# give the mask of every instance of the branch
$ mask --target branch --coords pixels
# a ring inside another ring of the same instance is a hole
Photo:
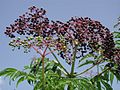
[[[42,54],[38,49],[33,46],[31,46],[34,50],[42,56]]]
[[[77,46],[75,46],[75,51],[73,51],[73,55],[74,53],[73,58],[71,70],[71,76],[73,76],[74,72],[75,62],[77,50]]]
[[[75,75],[75,76],[79,76],[79,75],[83,74],[93,68],[95,65],[94,65],[90,67],[84,71],[80,73]]]
[[[45,56],[56,51],[57,50],[53,50],[45,54]]]
[[[49,49],[56,60],[59,64],[64,70],[67,74],[68,75],[69,75],[68,71],[65,69],[59,61],[55,54],[52,52],[51,48],[49,48]]]
[[[110,67],[106,69],[102,71],[102,72],[95,76],[96,78],[96,76],[100,76],[108,70],[110,70],[112,68]]]
[[[75,75],[78,76],[82,74],[83,74],[91,69],[95,66],[100,64],[102,61],[102,59],[100,59],[100,60],[95,63],[95,64],[84,71],[78,74]]]

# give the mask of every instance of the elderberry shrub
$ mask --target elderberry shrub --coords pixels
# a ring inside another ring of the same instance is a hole
[[[10,42],[10,46],[20,48],[20,46],[25,47],[23,48],[28,49],[32,47],[33,46],[38,47],[36,48],[41,49],[45,48],[45,46],[51,47],[53,50],[57,50],[58,51],[58,55],[67,61],[68,64],[71,64],[75,48],[77,48],[76,59],[78,59],[84,56],[85,53],[92,53],[97,51],[101,51],[101,55],[102,53],[105,57],[106,58],[110,59],[112,58],[114,62],[119,63],[120,65],[120,58],[118,61],[119,55],[117,54],[116,53],[120,51],[120,50],[116,50],[114,48],[115,46],[113,38],[113,34],[109,31],[109,29],[104,26],[98,21],[92,20],[91,18],[85,17],[86,18],[78,17],[73,17],[69,20],[67,22],[55,21],[49,20],[46,16],[46,11],[42,8],[37,8],[34,6],[33,6],[29,8],[29,11],[24,14],[17,19],[15,20],[14,24],[10,24],[10,26],[6,28],[5,34],[11,38],[15,38]],[[19,38],[16,39],[16,35],[20,35],[25,36],[25,39],[23,40]]]

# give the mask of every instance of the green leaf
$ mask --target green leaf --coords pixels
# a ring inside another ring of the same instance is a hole
[[[113,73],[118,81],[120,81],[120,75],[117,71],[116,73],[116,70],[111,70],[111,73]]]
[[[120,40],[116,40],[115,43],[116,44],[120,45],[118,44],[120,44]]]
[[[112,86],[112,84],[114,79],[114,75],[111,71],[110,76],[110,82]]]
[[[35,85],[33,90],[42,90],[42,82],[38,81]]]
[[[17,70],[13,68],[7,68],[5,69],[0,72],[0,76],[3,76],[8,77],[13,80],[12,78],[16,72]]]
[[[63,68],[59,67],[57,68],[62,72],[60,73],[64,73],[66,75],[67,74],[64,70]]]
[[[114,38],[120,38],[120,32],[113,32]]]
[[[16,86],[17,88],[19,84],[25,80],[24,76],[23,78],[22,76],[17,82]]]
[[[80,79],[80,81],[83,86],[83,88],[84,86],[86,90],[94,90],[94,88],[90,80],[86,78],[82,78],[84,79]]]
[[[12,76],[10,76],[13,81],[22,76],[24,75],[20,74],[23,72],[17,70]]]
[[[61,72],[61,70],[57,69],[57,73],[60,77],[62,75]]]
[[[25,71],[26,69],[30,69],[30,67],[28,66],[24,66]]]
[[[105,86],[106,90],[113,90],[113,89],[108,83],[103,80],[101,80],[102,84]]]
[[[104,77],[107,82],[109,81],[109,71],[107,71],[104,73]]]
[[[103,90],[101,88],[101,84],[98,80],[97,83],[98,90]]]
[[[85,82],[81,82],[81,85],[87,90],[91,90],[90,87],[90,85],[89,84]]]
[[[120,45],[116,45],[115,48],[119,48],[120,50]]]
[[[120,82],[120,77],[119,73],[115,73],[115,75],[118,81],[119,80]]]
[[[2,76],[7,75],[7,74],[16,72],[16,69],[12,68],[7,68],[1,71],[0,72],[0,76]]]
[[[55,63],[53,67],[52,66],[52,70],[54,73],[57,69],[57,65]]]
[[[34,76],[29,74],[27,77],[28,80],[33,80],[34,82],[35,78]]]
[[[13,71],[10,76],[9,74],[10,79],[14,81],[16,76],[17,71],[13,73]]]

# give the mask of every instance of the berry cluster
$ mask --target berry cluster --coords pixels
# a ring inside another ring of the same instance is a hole
[[[116,48],[117,49],[113,49],[112,53],[113,52],[112,58],[116,64],[120,65],[120,49]]]
[[[19,19],[15,20],[15,23],[10,25],[10,27],[6,27],[6,29],[5,34],[12,38],[13,38],[16,36],[12,33],[16,32],[20,35],[31,35],[35,36],[33,37],[38,36],[44,33],[45,32],[46,32],[47,27],[49,23],[49,21],[47,17],[45,17],[46,12],[43,8],[39,9],[34,6],[29,8],[29,12],[27,12],[21,16],[19,16]]]
[[[19,19],[15,20],[15,23],[6,28],[5,34],[9,36],[10,38],[14,38],[16,37],[15,35],[16,33],[20,35],[24,36],[27,38],[24,40],[22,40],[18,38],[11,41],[10,44],[10,45],[14,47],[18,47],[22,46],[26,48],[31,48],[31,46],[35,46],[39,48],[40,49],[44,48],[44,46],[52,47],[53,49],[58,51],[58,55],[64,59],[70,64],[71,64],[75,47],[77,47],[77,50],[76,59],[78,59],[83,56],[84,56],[84,53],[90,52],[88,53],[95,52],[101,50],[103,55],[108,58],[111,58],[112,51],[115,45],[114,42],[112,33],[110,33],[109,29],[105,27],[99,22],[91,19],[87,17],[84,18],[80,17],[81,18],[77,17],[72,18],[66,22],[56,21],[51,21],[45,16],[46,12],[43,8],[39,9],[34,6],[29,8],[29,12],[27,12],[21,16],[20,15]]]

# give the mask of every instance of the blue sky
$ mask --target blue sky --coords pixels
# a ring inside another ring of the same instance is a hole
[[[10,39],[4,35],[5,27],[12,23],[18,16],[24,14],[22,13],[26,12],[29,7],[34,5],[38,7],[42,7],[47,10],[47,16],[52,20],[60,20],[65,21],[69,20],[72,16],[85,17],[87,16],[95,20],[97,20],[107,27],[112,31],[114,31],[113,25],[117,22],[117,17],[119,17],[120,15],[120,0],[0,0],[0,12],[1,10],[0,17],[0,70],[5,68],[8,67],[16,67],[14,68],[22,69],[23,66],[29,63],[32,57],[37,56],[37,54],[33,52],[32,52],[28,54],[24,54],[22,50],[15,50],[14,53],[10,47],[9,47],[8,43]],[[15,88],[14,81],[11,86],[7,83],[9,83],[8,79],[5,80],[0,78],[0,90],[15,90],[13,89]],[[21,84],[20,85],[16,90],[32,90],[32,87],[27,84],[25,82]],[[118,90],[120,87],[120,83],[117,84],[115,79],[113,86],[114,90]]]

